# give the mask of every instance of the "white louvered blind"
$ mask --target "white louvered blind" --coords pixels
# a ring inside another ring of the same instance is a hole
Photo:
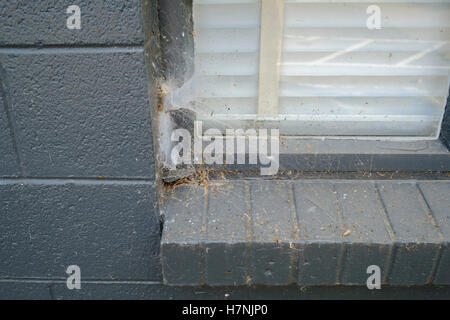
[[[261,0],[194,0],[193,9],[195,49],[195,73],[191,87],[195,100],[197,118],[215,127],[247,128],[256,126],[279,127],[281,134],[301,136],[351,136],[437,138],[449,88],[450,52],[450,1],[330,1],[285,0],[284,5],[284,23],[277,110],[274,116],[261,115],[258,111],[258,92],[261,27]],[[366,25],[367,18],[371,15],[366,12],[368,5],[378,5],[381,10],[381,29],[369,30]]]

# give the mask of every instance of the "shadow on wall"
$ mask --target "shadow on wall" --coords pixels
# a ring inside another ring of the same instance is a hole
[[[440,138],[446,146],[450,149],[450,89],[449,91],[449,95],[447,98],[447,104],[446,106],[442,124],[441,129]]]

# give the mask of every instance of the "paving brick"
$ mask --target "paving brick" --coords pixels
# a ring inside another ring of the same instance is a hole
[[[382,276],[388,269],[393,237],[392,231],[384,217],[382,208],[380,204],[376,188],[374,184],[370,182],[349,182],[345,183],[336,183],[335,188],[339,205],[339,211],[342,212],[344,228],[349,234],[343,238],[345,242],[345,252],[343,258],[343,266],[340,282],[347,284],[366,284],[368,275],[366,272],[368,267],[372,265],[377,265],[381,270]]]
[[[100,0],[94,1],[80,0],[75,2],[70,0],[41,0],[39,1],[1,1],[0,6],[0,46],[11,45],[60,45],[103,44],[143,44],[141,0]],[[66,23],[69,16],[66,11],[69,6],[74,4],[79,5],[81,12],[81,30],[71,30],[67,28]]]
[[[448,242],[446,242],[442,247],[441,251],[442,250],[439,262],[433,282],[434,284],[441,285],[450,285],[450,246]]]
[[[49,51],[26,54],[0,54],[0,62],[6,71],[12,106],[11,112],[15,121],[17,144],[22,157],[25,176],[52,177],[76,176],[81,177],[136,177],[154,178],[154,168],[150,116],[143,55],[143,51],[108,51],[88,52],[57,52]]]
[[[437,258],[441,240],[437,229],[432,223],[425,207],[423,201],[415,183],[386,183],[378,183],[379,191],[395,235],[395,244],[393,261],[390,271],[389,269],[388,283],[393,284],[411,285],[416,284],[425,284],[430,281]]]
[[[276,285],[288,284],[295,282],[295,277],[297,268],[296,263],[298,256],[298,251],[294,245],[294,239],[298,238],[297,234],[298,230],[291,184],[281,181],[276,182],[272,181],[261,181],[257,183],[253,182],[250,187],[251,197],[252,239],[252,281],[257,284]]]
[[[234,243],[219,242],[221,243],[208,242],[205,246],[206,254],[205,274],[206,278],[205,283],[217,286],[224,285],[234,285],[234,286],[246,284],[248,269],[248,261],[246,252],[247,250],[246,242]]]
[[[247,246],[245,242],[248,236],[248,231],[250,220],[248,206],[248,197],[245,184],[239,183],[224,183],[210,184],[208,191],[208,203],[206,215],[206,237],[207,241],[205,245],[206,262],[205,267],[206,279],[206,283],[213,283],[216,285],[243,285],[251,277],[248,273],[248,257]]]
[[[436,272],[433,283],[440,285],[450,285],[450,186],[446,183],[434,182],[436,183],[418,183],[418,186],[423,193],[430,208],[436,223],[439,227],[439,229],[443,237],[443,241],[439,263]]]
[[[305,182],[301,181],[295,183],[295,200],[299,224],[300,238],[300,254],[298,270],[298,284],[303,285],[329,285],[338,283],[338,274],[339,260],[342,253],[343,247],[341,236],[343,234],[342,223],[339,218],[338,208],[336,206],[336,196],[333,184],[322,182]]]
[[[164,266],[163,273],[163,279],[166,284],[181,285],[198,285],[204,282],[204,275],[203,271],[204,263],[204,249],[201,242],[204,237],[205,228],[203,226],[203,218],[205,210],[206,201],[205,194],[205,188],[201,186],[180,185],[170,192],[161,209],[161,214],[165,217],[164,230],[161,241],[161,250],[162,262]]]
[[[162,275],[163,275],[164,283],[168,285],[188,285],[188,286],[204,284],[203,266],[204,262],[204,249],[200,244],[190,243],[167,243],[162,240],[161,247],[161,256],[164,267]]]

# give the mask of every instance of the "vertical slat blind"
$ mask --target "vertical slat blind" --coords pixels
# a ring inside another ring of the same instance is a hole
[[[438,136],[449,87],[450,53],[450,1],[326,1],[284,0],[284,20],[277,111],[267,116],[258,111],[259,84],[260,78],[261,0],[194,0],[193,9],[195,49],[195,75],[193,79],[194,103],[198,118],[213,127],[247,128],[275,121],[284,135],[308,136],[399,137],[434,138]],[[368,5],[378,5],[381,10],[381,29],[368,30],[365,22],[369,16],[366,12]]]

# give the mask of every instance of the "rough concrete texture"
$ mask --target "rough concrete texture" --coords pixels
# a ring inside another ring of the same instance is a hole
[[[3,73],[0,66],[0,151],[0,176],[16,176],[20,174],[19,162],[17,156],[17,151],[14,144],[14,133],[12,130],[10,115],[7,102],[9,98],[6,96],[5,83],[3,76]]]
[[[151,280],[160,280],[159,245],[159,221],[157,214],[154,183],[150,182],[135,183],[69,180],[60,182],[40,180],[32,182],[11,180],[0,182],[1,207],[0,214],[0,279],[35,278],[65,279],[68,275],[64,272],[69,265],[79,265],[83,279],[93,279],[124,280],[128,279]]]
[[[382,272],[382,283],[392,285],[422,285],[426,284],[449,285],[448,253],[450,208],[450,182],[379,181],[255,180],[234,180],[212,181],[207,185],[182,185],[172,190],[162,209],[166,217],[161,246],[164,282],[170,285],[195,285],[206,284],[212,286],[243,285],[279,285],[294,284],[310,286],[337,285],[365,285],[368,276],[367,266],[378,265]],[[195,252],[196,262],[192,263],[192,252]]]
[[[228,287],[169,287],[156,282],[134,281],[86,281],[81,284],[81,290],[68,290],[65,281],[57,280],[52,281],[46,280],[35,280],[19,281],[0,280],[0,290],[4,299],[116,299],[124,300],[129,299],[169,300],[178,299],[207,300],[211,299],[220,300],[261,300],[272,299],[276,300],[311,299],[435,299],[450,299],[450,287],[425,286],[413,287],[397,287],[383,286],[381,290],[368,290],[366,286],[353,286],[349,287],[339,286],[330,286],[300,287],[295,285],[279,287],[275,286],[250,286]]]
[[[3,67],[6,78],[6,90],[10,98],[7,106],[14,120],[18,150],[23,163],[23,176],[48,177],[65,177],[69,176],[84,177],[154,177],[154,166],[149,106],[146,83],[143,49],[56,50],[52,49],[34,50],[13,50],[8,53],[0,53],[0,63]],[[0,127],[2,133],[7,133],[6,122],[2,116]],[[14,160],[15,155],[10,148],[6,148],[4,153]],[[10,138],[8,133],[2,145]],[[11,168],[13,173],[17,171]]]
[[[99,0],[93,1],[83,0],[79,1],[65,0],[49,0],[31,1],[21,0],[19,1],[1,1],[0,6],[0,46],[34,45],[39,46],[53,44],[59,45],[102,44],[143,44],[141,0],[120,1],[110,0]],[[69,30],[66,26],[66,22],[69,15],[65,12],[70,5],[79,5],[81,12],[81,30]]]

